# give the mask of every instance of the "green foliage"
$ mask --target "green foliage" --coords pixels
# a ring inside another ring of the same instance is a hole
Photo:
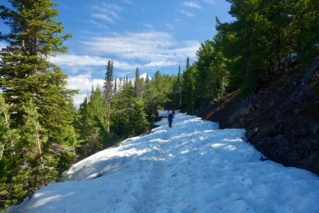
[[[176,81],[173,86],[173,93],[172,91],[173,98],[172,96],[173,104],[175,109],[180,109],[182,104],[182,94],[183,78],[181,71],[181,69],[179,65],[178,73]]]
[[[79,137],[80,142],[81,141],[82,145],[81,146],[80,153],[84,158],[104,148],[107,143],[104,133],[106,131],[108,123],[107,113],[109,109],[109,107],[104,95],[99,87],[94,90],[93,89],[88,101],[86,98],[82,104],[81,104],[78,112],[79,116],[76,123],[77,130]]]
[[[110,59],[106,67],[105,79],[104,88],[104,94],[106,99],[109,100],[111,99],[113,91],[113,82],[112,84],[113,78],[113,63]]]
[[[173,92],[173,88],[175,81],[176,83],[177,77],[173,76],[162,74],[158,71],[157,71],[154,76],[154,80],[150,82],[150,88],[152,92],[152,96],[153,100],[157,105],[157,109],[166,108],[174,108],[173,101],[174,96]]]
[[[176,76],[163,75],[157,71],[154,78],[151,82],[147,75],[146,79],[140,78],[139,69],[137,68],[135,74],[135,79],[133,84],[127,79],[116,86],[119,87],[116,93],[105,96],[108,87],[104,87],[103,94],[99,88],[93,89],[91,94],[80,106],[75,124],[81,145],[78,150],[81,157],[86,157],[105,148],[115,145],[121,140],[148,132],[151,126],[157,119],[157,110],[166,107],[173,107],[173,98],[174,100],[173,86],[176,82],[177,78]],[[104,85],[112,85],[107,83],[108,77],[106,81]],[[106,73],[110,73],[108,68]]]
[[[0,6],[0,16],[4,23],[10,27],[10,33],[2,34],[0,39],[5,41],[7,46],[0,51],[0,85],[3,90],[0,100],[1,114],[0,118],[1,156],[1,174],[6,174],[5,169],[9,175],[0,177],[3,181],[0,187],[5,189],[0,195],[0,209],[8,205],[15,204],[42,186],[49,182],[56,180],[61,172],[66,169],[73,158],[69,153],[77,144],[73,123],[75,113],[72,97],[77,91],[65,89],[67,76],[56,66],[49,61],[48,57],[53,56],[59,52],[63,53],[68,50],[63,44],[64,39],[70,38],[69,34],[62,35],[63,28],[62,23],[55,20],[59,12],[53,7],[57,6],[49,0],[35,1],[10,0],[11,7]]]
[[[184,72],[182,78],[183,76],[182,93],[182,109],[185,109],[187,113],[191,114],[192,113],[195,111],[195,103],[196,99],[195,98],[196,93],[195,89],[196,81],[196,75],[197,69],[196,65],[192,65],[186,70]]]
[[[318,57],[319,53],[319,28],[317,23],[319,22],[319,11],[314,0],[306,1],[301,1],[287,0],[281,1],[273,0],[265,1],[249,0],[245,1],[241,0],[227,0],[231,5],[229,13],[236,19],[229,23],[222,23],[216,17],[216,25],[217,33],[212,40],[208,40],[203,43],[197,52],[197,60],[192,67],[189,64],[189,59],[187,59],[186,68],[183,74],[182,99],[182,108],[189,113],[194,113],[202,104],[206,104],[213,100],[213,102],[223,97],[226,92],[240,89],[240,97],[245,97],[250,95],[264,85],[275,79],[279,76],[300,68],[307,71],[311,66],[314,59]]]
[[[141,97],[147,94],[147,93],[140,89],[140,93],[139,97],[136,97],[136,92],[137,90],[130,85],[128,85],[114,97],[114,103],[112,108],[113,112],[111,118],[111,128],[112,132],[117,135],[117,137],[122,139],[127,138],[133,136],[139,135],[148,131],[150,124],[147,119],[147,116],[145,106],[145,100]],[[144,85],[144,81],[140,81],[140,88],[148,88]]]
[[[208,90],[209,86],[210,88],[212,83],[212,78],[210,78],[210,69],[209,71],[213,58],[213,45],[212,41],[208,40],[201,44],[201,46],[197,52],[198,61],[196,63],[197,72],[195,77],[196,79],[195,88],[196,86],[196,101],[198,106],[204,101],[205,101],[209,100],[211,95]]]
[[[295,63],[300,63],[309,68],[313,60],[318,54],[319,49],[316,45],[319,39],[318,35],[319,29],[316,23],[319,21],[318,10],[314,1],[300,1],[287,0],[278,2],[274,0],[266,1],[262,1],[250,0],[246,1],[236,0],[228,0],[231,4],[230,14],[237,19],[233,22],[223,24],[219,22],[217,28],[224,41],[225,48],[222,49],[223,54],[228,60],[227,67],[231,74],[231,81],[230,83],[233,88],[240,88],[243,95],[249,95],[272,77],[281,73],[290,71]],[[292,58],[293,54],[298,57]]]
[[[135,77],[134,86],[135,96],[137,97],[141,97],[142,95],[142,89],[143,79],[140,79],[140,75],[138,67],[137,66],[135,73]]]
[[[173,91],[169,96],[174,106],[180,107],[189,113],[193,113],[203,104],[218,100],[222,98],[226,92],[239,89],[241,97],[249,96],[264,84],[268,83],[278,76],[299,68],[301,66],[309,68],[312,62],[319,54],[319,31],[318,24],[319,18],[318,7],[314,6],[316,1],[299,1],[287,0],[278,2],[274,0],[266,1],[262,1],[250,0],[246,1],[238,0],[228,0],[231,4],[231,9],[229,13],[237,19],[229,23],[222,23],[216,17],[216,25],[217,33],[212,40],[208,40],[203,43],[197,52],[197,61],[191,66],[187,57],[186,68],[180,78],[180,69],[177,80],[174,84]],[[179,96],[182,90],[181,100]]]
[[[143,100],[142,99],[138,99],[133,102],[132,109],[133,107],[133,112],[131,117],[130,122],[133,128],[132,131],[133,135],[139,135],[148,131],[150,125],[148,121],[147,120],[147,116],[145,112],[145,104]]]
[[[211,94],[213,99],[218,100],[223,97],[229,84],[230,73],[226,66],[228,59],[224,56],[223,51],[223,40],[220,33],[217,33],[214,37],[213,42],[212,44],[214,49],[212,63],[211,62],[209,69],[210,69],[209,76],[210,80],[211,78],[211,86],[208,86],[207,89]]]

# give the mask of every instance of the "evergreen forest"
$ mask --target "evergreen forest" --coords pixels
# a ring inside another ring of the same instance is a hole
[[[236,21],[223,23],[216,17],[216,33],[211,39],[203,41],[197,52],[197,60],[191,64],[189,58],[185,58],[186,69],[181,70],[180,66],[176,68],[176,75],[167,75],[157,71],[153,77],[140,78],[140,68],[136,68],[134,81],[124,78],[115,81],[112,60],[105,62],[105,82],[101,87],[92,88],[91,93],[77,109],[74,105],[73,96],[78,92],[67,88],[67,75],[57,66],[51,63],[48,58],[68,51],[63,42],[73,36],[64,32],[63,23],[55,20],[59,13],[57,5],[50,0],[9,0],[11,7],[0,6],[0,18],[10,29],[9,33],[0,32],[0,40],[8,45],[0,51],[0,85],[2,90],[0,98],[0,209],[17,204],[40,188],[52,182],[61,181],[61,174],[77,161],[106,148],[117,145],[121,141],[129,137],[148,133],[154,122],[158,120],[157,109],[179,109],[190,114],[195,113],[201,106],[214,104],[230,93],[239,90],[242,98],[247,98],[262,86],[292,72],[301,72],[305,74],[318,62],[319,52],[319,8],[316,0],[227,0],[231,5],[230,13]]]

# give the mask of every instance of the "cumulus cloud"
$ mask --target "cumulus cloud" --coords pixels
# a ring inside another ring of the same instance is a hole
[[[90,74],[81,74],[79,75],[73,76],[69,76],[67,80],[68,83],[67,88],[72,89],[79,90],[79,94],[78,94],[73,97],[74,103],[77,107],[82,103],[83,103],[84,98],[90,95],[90,94],[92,87],[96,88],[98,87],[102,88],[104,84],[104,80],[102,79],[93,79]]]
[[[182,4],[187,7],[198,9],[201,9],[201,6],[198,4],[194,2],[183,2]]]
[[[73,76],[69,76],[68,81],[67,79],[69,89],[75,89],[80,91],[80,95],[84,93],[82,92],[91,91],[93,85],[94,88],[98,87],[102,88],[104,84],[104,80],[102,79],[92,79],[91,75],[89,74],[81,74],[79,75]]]
[[[83,102],[86,97],[89,97],[90,93],[88,92],[85,94],[86,93],[74,95],[73,98],[73,102],[76,108],[80,108],[79,107]]]

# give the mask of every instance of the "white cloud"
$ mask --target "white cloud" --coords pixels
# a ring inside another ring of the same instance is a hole
[[[78,94],[73,96],[73,102],[77,109],[78,107],[79,109],[80,104],[82,104],[85,98],[88,97],[89,97],[90,93],[88,92],[85,94]]]
[[[115,36],[109,37],[97,37],[93,38],[89,41],[83,41],[83,46],[87,47],[90,52],[100,55],[107,55],[112,58],[119,58],[123,61],[139,61],[139,63],[148,63],[156,61],[167,61],[172,59],[177,60],[180,58],[186,58],[184,51],[180,52],[181,47],[186,48],[190,48],[194,52],[188,52],[187,55],[194,55],[197,50],[199,46],[199,42],[195,41],[186,42],[181,42],[175,41],[173,37],[169,33],[163,32],[143,32],[141,33],[129,33],[119,34]]]
[[[149,63],[144,65],[144,67],[160,67],[171,66],[176,65],[176,62],[174,61],[152,61]]]
[[[58,55],[49,59],[50,61],[51,62],[58,66],[63,68],[63,71],[68,69],[68,73],[76,74],[77,73],[81,72],[90,73],[96,71],[96,68],[101,68],[101,70],[105,69],[106,63],[107,65],[108,60],[112,60],[113,61],[113,65],[116,69],[125,70],[135,70],[136,67],[142,67],[143,65],[136,63],[133,62],[129,63],[122,60],[115,60],[110,58],[106,58],[97,56],[83,55],[66,54],[62,55]],[[120,72],[116,74],[120,77],[124,77],[126,73],[122,73]]]
[[[115,24],[116,22],[115,20],[121,19],[121,18],[118,13],[118,12],[122,11],[122,8],[119,6],[115,4],[109,4],[103,3],[102,5],[96,6],[91,6],[91,8],[93,11],[93,13],[91,15],[92,17],[104,20],[110,23]]]
[[[0,43],[0,51],[3,47],[4,49],[7,45],[5,43],[1,42]]]
[[[128,0],[123,0],[124,3],[129,4],[133,4],[132,1]]]
[[[103,4],[98,6],[94,5],[96,6],[91,6],[91,10],[92,9],[103,12],[112,12],[117,11],[119,12],[123,10],[121,7],[116,4],[112,4],[102,3]]]
[[[103,3],[102,5],[108,9],[118,11],[122,11],[123,9],[119,6],[115,4],[109,4]]]
[[[97,14],[92,14],[92,17],[104,20],[110,23],[114,24],[115,23],[114,19],[109,16],[110,15],[104,14],[99,14],[101,13]]]
[[[98,87],[102,88],[104,84],[104,80],[102,79],[92,79],[91,75],[89,74],[79,74],[81,75],[73,76],[69,76],[68,81],[67,79],[69,89],[75,89],[80,91],[80,95],[84,93],[82,92],[91,91],[93,85],[94,88]]]
[[[215,5],[216,4],[215,0],[205,0],[203,1],[209,4]]]
[[[177,66],[185,61],[188,56],[194,60],[196,52],[200,46],[200,42],[196,41],[176,41],[169,33],[163,32],[144,32],[138,33],[126,32],[128,33],[118,34],[115,36],[90,38],[92,39],[82,42],[87,54],[92,54],[101,56],[112,59],[114,63],[114,67],[118,77],[125,77],[125,74],[134,72],[136,67],[139,67],[143,71],[152,73],[153,71],[160,70],[174,66]],[[108,60],[102,60],[104,64]]]
[[[187,7],[198,9],[201,9],[201,6],[198,4],[194,2],[183,2],[182,4]]]
[[[99,87],[102,88],[104,84],[104,80],[102,79],[92,79],[91,75],[89,74],[80,74],[82,75],[73,76],[69,76],[67,80],[68,84],[66,88],[79,90],[79,94],[78,94],[73,97],[74,103],[77,107],[82,103],[85,97],[89,96],[93,85],[94,89],[95,88]]]
[[[92,20],[88,22],[91,23],[98,27],[100,29],[108,29],[106,30],[110,29],[105,25],[99,22],[97,22]]]
[[[51,62],[60,66],[69,67],[80,66],[78,67],[94,66],[98,66],[105,65],[107,61],[107,60],[101,57],[95,56],[83,55],[79,55],[65,54],[63,55],[58,55],[55,57],[50,58],[50,60]]]
[[[184,10],[179,10],[177,11],[189,17],[193,17],[196,16],[192,13],[188,12]]]
[[[142,25],[148,29],[152,29],[150,30],[154,29],[154,26],[150,24],[145,23]]]

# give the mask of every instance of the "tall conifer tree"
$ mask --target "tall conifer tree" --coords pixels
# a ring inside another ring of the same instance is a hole
[[[135,80],[134,84],[135,96],[138,97],[140,96],[141,83],[140,78],[139,68],[137,66],[135,73]]]
[[[110,60],[109,60],[107,65],[106,68],[105,80],[104,87],[104,92],[106,100],[110,100],[112,96],[113,90],[113,62]]]
[[[27,109],[36,110],[39,115],[36,122],[38,122],[46,139],[43,144],[41,157],[43,157],[45,174],[47,181],[55,180],[60,172],[68,167],[67,163],[71,157],[66,148],[76,140],[72,125],[74,112],[72,96],[76,91],[66,89],[66,80],[67,76],[56,66],[49,61],[48,58],[54,56],[59,52],[63,53],[68,50],[63,44],[64,40],[71,36],[68,34],[62,34],[63,30],[62,23],[55,20],[59,12],[53,8],[57,5],[48,0],[9,0],[10,7],[0,6],[0,17],[10,28],[9,33],[1,35],[1,39],[8,45],[0,51],[0,86],[3,91],[4,100],[9,106],[8,112],[11,120],[10,127],[12,131],[21,129],[25,132],[20,132],[22,139],[20,142],[12,140],[15,144],[5,144],[5,146],[10,148],[5,151],[3,155],[5,159],[15,158],[20,160],[12,167],[6,168],[22,171],[25,165],[18,162],[28,162],[29,155],[24,155],[14,156],[20,148],[21,141],[25,142],[25,146],[30,146],[30,150],[34,155],[38,154],[34,141],[29,138],[24,140],[23,138],[30,134],[34,133],[34,129],[26,128],[28,120],[26,117],[29,113]],[[30,190],[27,188],[39,188],[44,182],[35,181],[31,183],[26,183],[26,178],[19,178],[14,180],[15,184],[21,184],[22,188],[14,191],[16,192],[6,199],[21,199]],[[37,173],[30,173],[28,177],[30,179],[36,180]],[[32,109],[26,105],[32,101]]]

